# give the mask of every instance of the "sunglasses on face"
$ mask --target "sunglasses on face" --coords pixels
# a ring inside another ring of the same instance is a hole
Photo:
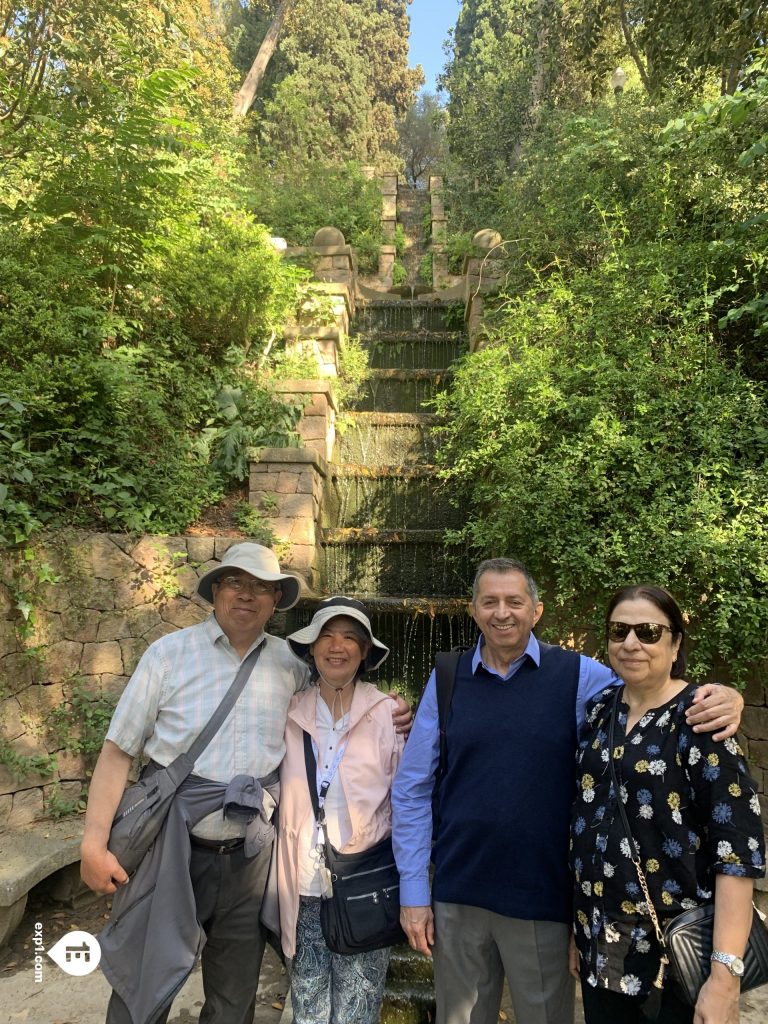
[[[674,632],[669,626],[651,622],[632,624],[616,621],[610,621],[607,625],[607,637],[609,641],[619,643],[625,641],[632,631],[639,642],[649,645],[658,643],[662,637],[664,631]]]

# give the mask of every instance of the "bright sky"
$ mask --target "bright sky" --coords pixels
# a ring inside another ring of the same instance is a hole
[[[462,0],[413,0],[409,8],[411,24],[410,49],[410,66],[421,64],[426,76],[426,90],[432,92],[436,91],[436,78],[442,69],[445,59],[442,45],[448,35],[449,30],[455,26]]]

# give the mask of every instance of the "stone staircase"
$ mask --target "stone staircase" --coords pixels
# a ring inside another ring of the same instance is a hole
[[[399,185],[397,197],[397,221],[403,228],[406,242],[403,260],[407,275],[405,284],[415,286],[419,281],[420,263],[428,248],[425,238],[425,219],[430,208],[430,195],[426,190],[406,187]]]

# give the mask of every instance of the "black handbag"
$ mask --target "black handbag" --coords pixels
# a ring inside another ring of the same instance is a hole
[[[168,766],[145,771],[137,782],[126,789],[117,808],[108,839],[108,848],[129,876],[134,873],[159,834],[179,786],[190,773],[197,759],[210,742],[232,709],[244,687],[260,655],[264,641],[243,660],[230,687],[209,721],[186,752],[181,754]]]
[[[321,901],[320,914],[321,926],[326,945],[335,953],[350,955],[382,948],[405,942],[406,937],[400,925],[399,877],[392,849],[391,837],[387,837],[369,849],[356,853],[339,853],[328,840],[324,810],[320,807],[317,789],[317,767],[310,734],[304,731],[304,750],[308,784],[316,822],[323,830],[325,862],[330,873],[332,893]]]
[[[641,866],[639,854],[620,795],[620,788],[614,764],[614,730],[621,689],[616,689],[608,732],[609,771],[615,791],[619,813],[648,910],[662,954],[659,974],[654,984],[657,989],[662,989],[664,966],[669,964],[672,977],[680,993],[691,1006],[696,1006],[700,990],[710,975],[715,911],[713,902],[683,912],[670,921],[663,930],[652,903],[645,876]],[[741,980],[741,992],[746,991],[768,983],[768,933],[759,912],[753,905],[753,919],[745,953],[743,958],[745,970]]]

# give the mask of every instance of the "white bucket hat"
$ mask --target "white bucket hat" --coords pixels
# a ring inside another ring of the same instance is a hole
[[[322,629],[330,620],[342,616],[352,618],[363,626],[371,643],[371,647],[360,668],[365,671],[371,671],[379,667],[388,656],[390,650],[373,636],[371,624],[363,605],[356,600],[344,597],[331,597],[322,602],[316,610],[310,623],[287,637],[287,641],[292,651],[297,657],[306,662],[311,658],[309,648],[318,638]]]
[[[212,584],[233,569],[243,570],[255,578],[268,582],[280,584],[282,595],[276,606],[277,610],[287,610],[293,607],[299,599],[301,590],[301,579],[293,574],[281,572],[277,557],[269,548],[252,542],[244,542],[230,547],[223,557],[221,563],[200,577],[196,591],[207,603],[213,603]]]

